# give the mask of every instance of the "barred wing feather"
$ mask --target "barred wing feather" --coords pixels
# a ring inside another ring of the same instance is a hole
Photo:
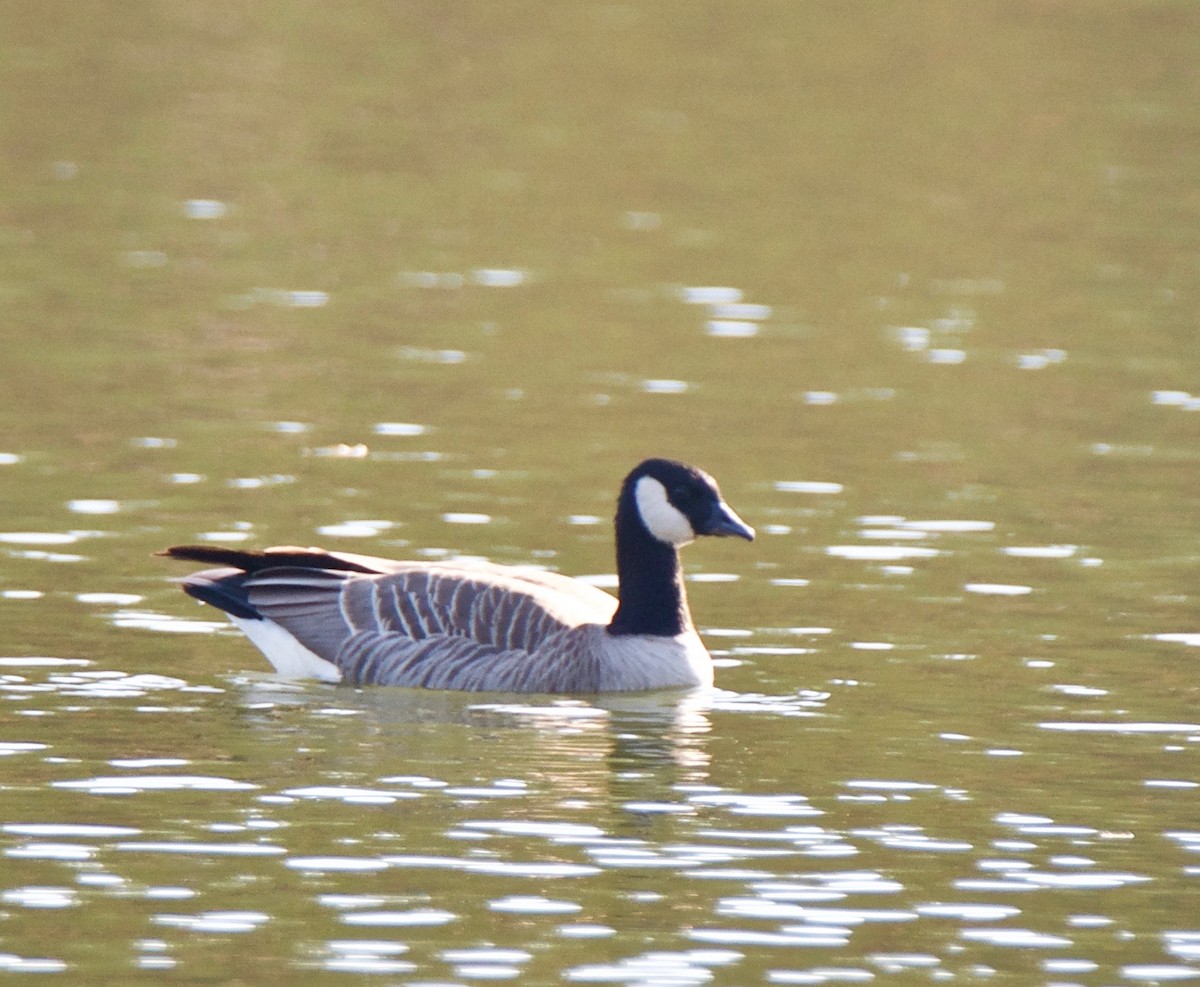
[[[251,604],[265,617],[284,627],[306,647],[340,667],[347,682],[417,685],[434,688],[541,690],[553,687],[554,665],[563,675],[569,671],[572,638],[559,639],[563,632],[587,623],[606,624],[616,609],[616,600],[602,591],[552,573],[508,569],[486,564],[392,564],[384,575],[285,566],[263,570],[250,577],[246,587]],[[575,666],[570,672],[576,678],[584,671]]]
[[[351,636],[338,658],[347,681],[362,684],[400,685],[437,689],[526,692],[597,691],[600,683],[600,665],[594,654],[577,648],[577,641],[560,631],[532,653],[522,650],[507,650],[461,637],[436,635],[417,641],[399,635],[365,632]]]

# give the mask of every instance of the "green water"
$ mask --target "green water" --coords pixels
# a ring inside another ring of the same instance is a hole
[[[1197,662],[1200,476],[1200,7],[1170,2],[625,5],[147,3],[4,5],[0,63],[0,970],[63,982],[472,984],[1161,983],[1200,978]],[[462,554],[604,578],[612,569],[610,518],[618,480],[645,455],[675,455],[707,468],[760,540],[687,549],[691,609],[718,663],[716,693],[603,699],[448,695],[275,682],[255,650],[168,581],[186,571],[150,554],[169,543],[308,544],[407,558]]]

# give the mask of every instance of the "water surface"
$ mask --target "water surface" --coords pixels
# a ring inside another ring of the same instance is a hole
[[[1198,17],[1189,5],[1162,3],[765,5],[743,11],[646,5],[439,9],[368,3],[332,19],[316,9],[139,3],[121,11],[14,11],[3,40],[0,226],[0,787],[0,969],[70,982],[227,980],[449,984],[1167,983],[1200,979],[1196,645],[1197,497]],[[687,549],[692,611],[719,665],[714,693],[616,697],[468,696],[276,682],[248,643],[169,582],[183,571],[149,554],[170,543],[308,544],[401,557],[486,556],[611,583],[611,509],[620,477],[644,455],[677,455],[710,469],[760,540]]]

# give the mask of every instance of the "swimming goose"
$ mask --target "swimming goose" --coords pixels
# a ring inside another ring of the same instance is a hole
[[[555,573],[476,562],[406,562],[310,548],[280,547],[254,552],[210,546],[175,546],[159,554],[222,567],[191,574],[181,582],[186,593],[225,612],[282,675],[348,683],[532,693],[595,692],[712,685],[712,660],[691,622],[677,549],[701,535],[732,536],[753,540],[754,532],[724,501],[713,478],[682,462],[658,458],[644,461],[629,473],[620,489],[615,520],[619,599],[587,584]]]

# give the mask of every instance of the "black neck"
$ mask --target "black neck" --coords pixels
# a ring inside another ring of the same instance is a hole
[[[608,627],[609,633],[620,635],[631,634],[675,636],[692,627],[678,554],[675,547],[653,538],[645,528],[633,505],[622,498],[616,518],[616,551],[620,604]]]

